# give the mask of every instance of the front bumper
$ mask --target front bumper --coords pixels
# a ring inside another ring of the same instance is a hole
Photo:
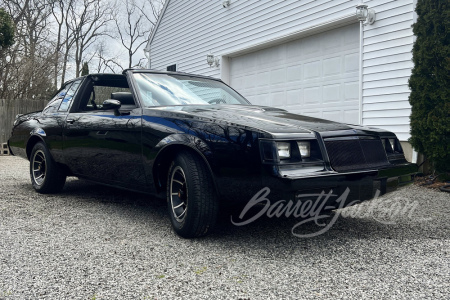
[[[329,198],[326,205],[338,207],[339,203],[336,203],[336,199],[342,195],[349,189],[345,204],[371,199],[377,195],[382,195],[396,189],[397,187],[409,184],[413,182],[413,178],[418,169],[417,165],[407,162],[386,167],[378,170],[367,170],[348,173],[339,173],[332,171],[316,172],[312,174],[297,174],[294,172],[285,172],[274,169],[270,170],[272,176],[264,176],[262,185],[271,188],[270,198],[274,201],[281,200],[299,200],[304,199],[305,195],[318,195],[323,192],[325,194],[331,193],[335,196]]]

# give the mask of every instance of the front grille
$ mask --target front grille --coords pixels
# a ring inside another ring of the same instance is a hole
[[[325,140],[326,149],[330,160],[331,166],[338,172],[344,172],[368,169],[370,169],[389,165],[385,151],[380,140],[371,138],[356,138],[352,139],[335,139]]]

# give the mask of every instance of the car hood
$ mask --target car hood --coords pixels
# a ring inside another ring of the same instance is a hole
[[[206,121],[225,122],[231,125],[242,127],[265,132],[272,135],[278,135],[299,133],[308,134],[316,132],[344,131],[353,129],[357,127],[361,129],[364,127],[353,125],[349,125],[321,119],[290,113],[285,110],[271,107],[251,105],[191,105],[187,106],[171,106],[151,108],[146,110],[145,114],[154,116],[155,110],[162,112],[165,118],[194,118],[198,120]]]

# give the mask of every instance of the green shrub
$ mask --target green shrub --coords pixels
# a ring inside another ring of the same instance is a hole
[[[11,46],[14,42],[14,24],[12,19],[10,15],[2,8],[0,8],[0,47],[4,47],[5,48]]]
[[[411,125],[411,137],[409,141],[416,150],[424,154],[432,163],[435,170],[440,171],[450,171],[450,96],[449,92],[450,86],[449,76],[450,66],[449,27],[450,13],[448,0],[418,0],[416,10],[418,17],[417,21],[413,26],[413,31],[417,38],[412,49],[414,66],[409,82],[411,90],[409,101],[412,107],[412,112],[410,117]]]
[[[87,62],[84,62],[82,68],[81,72],[81,76],[89,75],[90,71],[89,73],[89,67]]]

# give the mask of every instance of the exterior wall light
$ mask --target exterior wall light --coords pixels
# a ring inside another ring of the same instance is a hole
[[[372,9],[368,9],[368,7],[366,4],[362,4],[362,3],[356,6],[356,15],[359,21],[363,23],[365,25],[369,24],[370,25],[374,23],[375,21],[375,11]]]
[[[210,67],[216,66],[214,67],[219,67],[220,63],[220,62],[219,58],[217,58],[212,54],[211,53],[207,55],[207,62]]]
[[[222,4],[224,8],[228,8],[231,4],[231,0],[224,0]]]

